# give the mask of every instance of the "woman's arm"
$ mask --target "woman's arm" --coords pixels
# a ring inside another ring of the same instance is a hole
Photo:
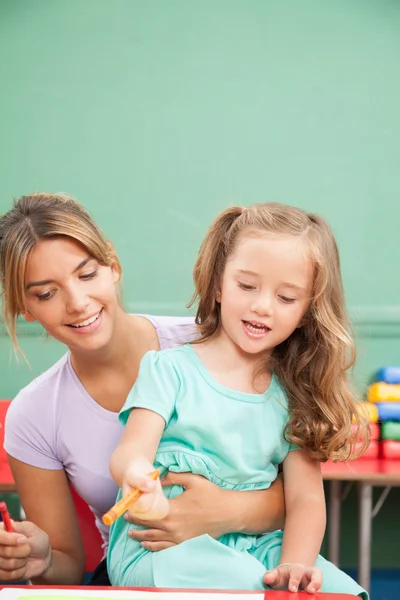
[[[185,489],[184,493],[170,501],[170,514],[161,520],[142,521],[136,518],[129,519],[138,525],[145,525],[148,529],[130,531],[131,536],[145,543],[147,550],[158,551],[206,533],[216,539],[226,533],[237,531],[249,533],[262,533],[283,527],[285,516],[285,510],[282,475],[266,490],[243,492],[224,490],[201,476],[187,473],[169,473],[163,481],[163,485],[182,485]]]
[[[75,508],[66,475],[63,470],[47,470],[31,466],[9,456],[10,465],[23,508],[29,522],[16,523],[16,529],[26,537],[28,545],[26,555],[17,559],[19,579],[31,579],[34,584],[77,585],[83,582],[85,567],[85,555]],[[7,560],[16,560],[11,556],[18,546],[11,551],[0,545],[1,555],[7,554]]]
[[[224,534],[233,531],[237,531],[249,534],[258,534],[283,528],[285,521],[285,502],[282,475],[279,475],[269,489],[249,492],[235,492],[223,490],[224,496],[223,504],[219,507],[227,513],[228,520],[226,523]],[[236,527],[232,530],[231,527],[236,521]]]

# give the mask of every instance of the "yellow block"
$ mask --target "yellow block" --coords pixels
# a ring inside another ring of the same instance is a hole
[[[367,395],[367,399],[371,402],[400,402],[400,384],[390,384],[383,382],[379,382],[373,384],[368,387]]]
[[[378,411],[376,405],[370,402],[365,401],[367,402],[362,402],[360,403],[362,411],[365,413],[365,416],[370,423],[376,423],[378,420]]]

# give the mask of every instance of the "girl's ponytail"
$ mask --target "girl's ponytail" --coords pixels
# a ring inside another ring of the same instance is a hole
[[[238,233],[240,229],[240,217],[245,213],[245,208],[238,206],[234,206],[225,210],[217,216],[211,225],[201,245],[193,271],[193,276],[195,287],[195,291],[188,307],[198,303],[196,316],[195,320],[203,341],[211,337],[218,329],[220,317],[220,307],[216,299],[219,289],[227,258],[231,252]]]

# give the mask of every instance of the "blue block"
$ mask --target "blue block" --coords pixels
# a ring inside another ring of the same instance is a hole
[[[395,384],[400,383],[400,366],[388,366],[382,368],[377,371],[376,377],[377,381],[382,381],[391,384]]]
[[[376,404],[378,411],[379,419],[382,421],[400,421],[400,403],[396,402],[388,402],[386,403],[378,403]]]

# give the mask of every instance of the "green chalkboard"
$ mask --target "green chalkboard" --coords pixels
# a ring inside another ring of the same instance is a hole
[[[0,4],[0,64],[1,180],[0,211],[6,210],[14,196],[36,190],[66,191],[77,197],[88,207],[118,248],[125,271],[125,299],[129,308],[180,314],[191,291],[191,267],[205,229],[216,212],[228,204],[275,200],[318,211],[330,220],[340,243],[347,297],[358,318],[400,318],[396,308],[400,292],[400,280],[394,277],[393,261],[398,253],[400,130],[400,3],[386,0],[286,0],[219,1],[56,0],[3,0]]]
[[[192,290],[191,270],[201,238],[214,215],[227,204],[275,200],[319,212],[329,220],[337,236],[341,252],[346,295],[359,338],[358,382],[363,390],[377,367],[400,362],[400,279],[398,275],[400,211],[400,3],[396,0],[67,0],[0,0],[0,213],[9,209],[13,197],[34,191],[64,191],[76,196],[92,213],[119,251],[124,270],[124,296],[127,309],[162,314],[183,314]],[[25,364],[16,365],[6,336],[0,338],[1,397],[12,397],[33,375]],[[34,326],[22,343],[35,374],[49,366],[64,350],[56,341],[44,341]],[[394,530],[392,540],[385,538],[386,556],[376,549],[375,564],[398,565],[397,541]]]

